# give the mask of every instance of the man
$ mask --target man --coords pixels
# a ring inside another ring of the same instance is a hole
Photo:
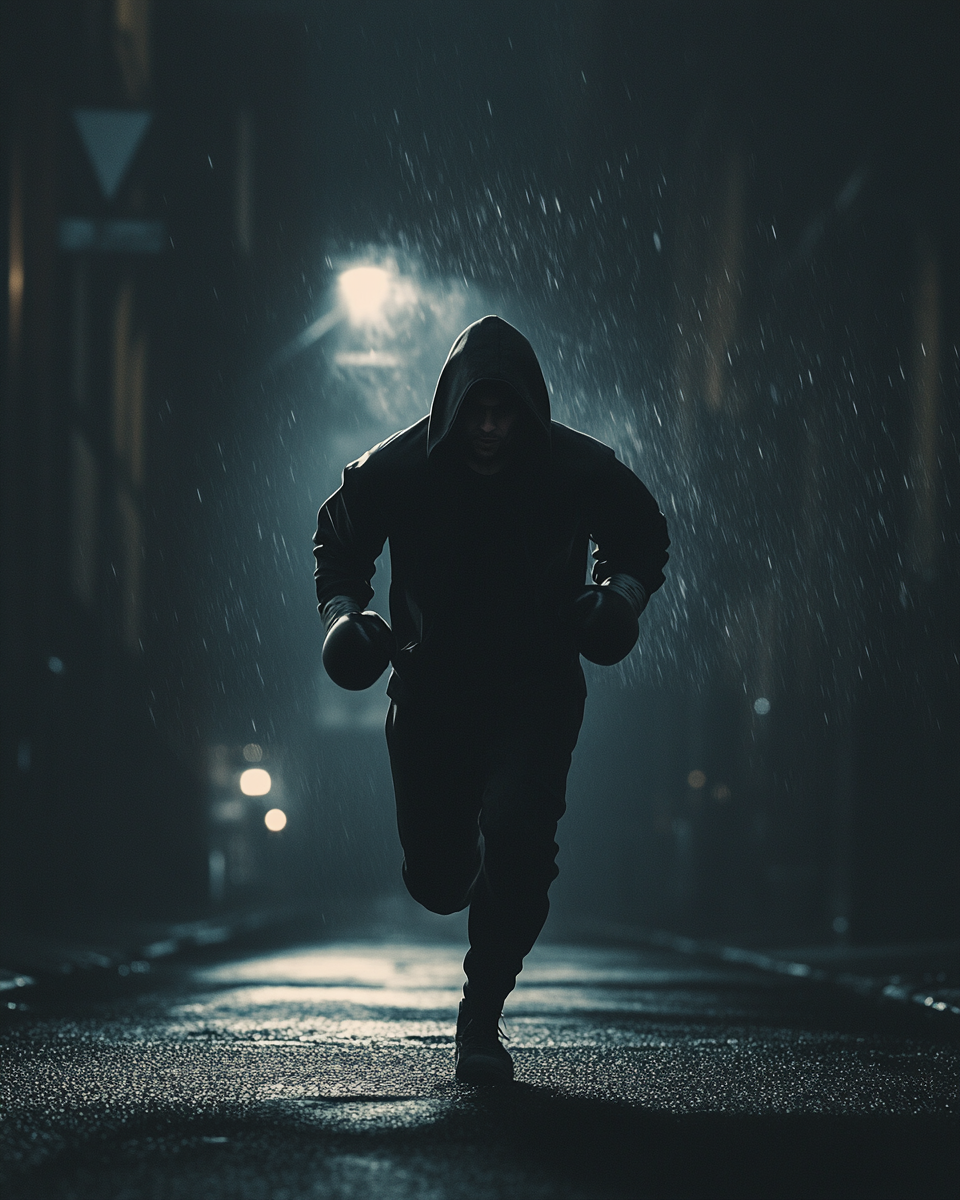
[[[664,578],[668,541],[665,521],[648,490],[608,447],[551,419],[548,392],[535,353],[526,338],[500,317],[486,316],[458,337],[441,372],[429,416],[384,442],[344,469],[342,486],[320,509],[315,545],[317,596],[327,630],[322,657],[331,679],[349,689],[369,687],[392,660],[386,733],[395,789],[405,885],[416,900],[438,914],[469,909],[469,950],[463,963],[467,981],[457,1021],[456,1076],[464,1083],[493,1083],[511,1080],[514,1066],[498,1034],[503,1004],[547,917],[549,884],[557,876],[555,830],[565,808],[565,780],[581,723],[586,689],[578,655],[610,665],[626,655],[638,639],[638,617]],[[388,539],[391,553],[390,627],[375,613],[366,611],[376,559]],[[590,540],[595,543],[592,587],[583,584]]]

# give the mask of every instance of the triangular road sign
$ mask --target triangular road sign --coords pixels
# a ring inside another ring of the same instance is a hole
[[[141,110],[75,109],[73,116],[97,176],[101,188],[107,200],[112,200],[152,119],[152,112]]]

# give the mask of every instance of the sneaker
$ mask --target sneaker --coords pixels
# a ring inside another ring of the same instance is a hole
[[[455,1043],[455,1074],[458,1081],[473,1085],[507,1084],[513,1080],[514,1071],[512,1058],[500,1041],[507,1035],[499,1029],[499,1015],[478,1015],[470,1009],[466,1000],[460,1002]]]

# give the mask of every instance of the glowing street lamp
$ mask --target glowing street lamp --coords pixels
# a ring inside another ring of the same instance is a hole
[[[395,274],[386,268],[366,265],[349,268],[341,273],[338,279],[338,301],[336,306],[307,327],[289,343],[274,355],[267,367],[268,371],[281,367],[319,340],[346,318],[354,326],[378,324],[389,300],[398,301],[402,304],[408,303],[416,294],[410,281],[398,280]]]
[[[261,796],[266,795],[271,791],[272,781],[269,772],[262,768],[254,767],[245,770],[241,773],[239,781],[240,789],[243,794],[249,796]]]
[[[351,323],[357,325],[376,323],[381,314],[390,292],[392,276],[385,268],[370,266],[361,266],[344,271],[339,278],[339,291]]]

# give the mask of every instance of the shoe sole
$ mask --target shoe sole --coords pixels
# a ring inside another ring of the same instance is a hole
[[[469,1060],[457,1066],[455,1072],[456,1079],[462,1083],[475,1086],[483,1086],[513,1083],[513,1073],[493,1061],[477,1059],[473,1061]]]

